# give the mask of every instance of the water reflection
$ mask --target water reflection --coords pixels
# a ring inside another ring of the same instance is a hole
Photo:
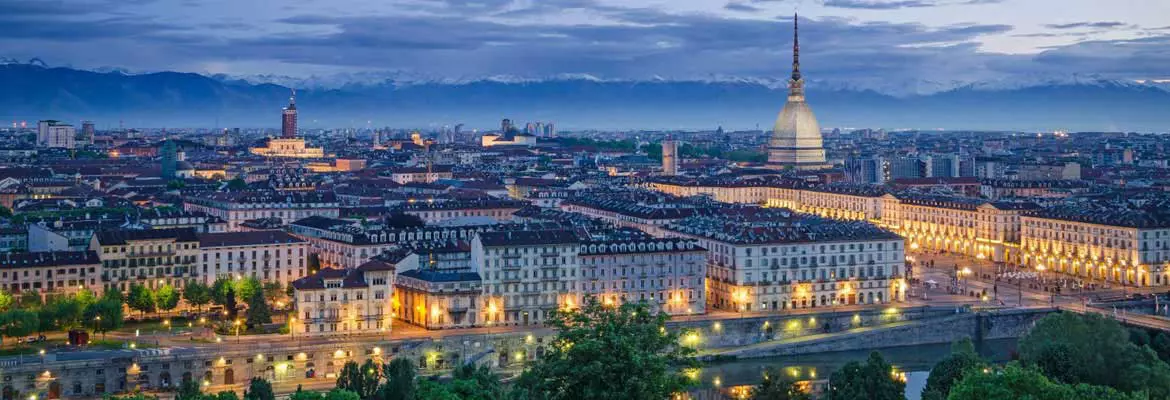
[[[697,371],[688,371],[700,380],[700,387],[689,393],[689,399],[700,400],[715,400],[746,399],[752,387],[762,381],[766,368],[772,366],[805,385],[810,392],[816,394],[823,393],[830,374],[850,361],[864,362],[870,350],[781,357],[776,358],[751,359],[709,364]],[[907,399],[918,400],[931,367],[950,352],[950,344],[941,344],[881,349],[883,356],[905,380]],[[978,348],[981,355],[992,362],[1001,363],[1009,361],[1016,348],[1016,340],[984,341]]]

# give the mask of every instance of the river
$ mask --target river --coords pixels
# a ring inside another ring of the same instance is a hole
[[[699,373],[700,387],[690,393],[694,400],[722,400],[743,398],[749,389],[760,382],[767,367],[774,366],[801,381],[806,381],[818,388],[823,387],[830,374],[850,361],[864,362],[871,351],[867,350],[769,358],[749,359],[706,364]],[[919,400],[928,375],[935,362],[949,354],[950,344],[939,344],[878,349],[897,371],[905,373],[906,383],[906,399]],[[1005,340],[987,341],[977,347],[983,358],[996,363],[1008,362],[1016,349],[1016,339]]]

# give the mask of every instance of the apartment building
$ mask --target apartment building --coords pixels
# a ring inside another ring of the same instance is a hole
[[[199,272],[202,282],[209,285],[219,278],[232,278],[252,277],[265,282],[276,282],[286,286],[296,279],[306,276],[307,272],[306,260],[309,248],[308,242],[282,231],[271,231],[258,231],[211,233],[199,235]]]
[[[314,274],[293,281],[296,318],[290,322],[294,336],[310,336],[390,334],[393,315],[391,303],[394,288],[395,272],[394,265],[380,261],[374,260],[352,269],[323,269]]]
[[[176,228],[174,229],[128,230],[105,231],[97,232],[91,240],[90,250],[95,252],[101,260],[101,280],[104,289],[126,291],[133,282],[155,288],[167,284],[180,288],[186,280],[199,278],[198,259],[200,255],[199,242],[195,228]]]

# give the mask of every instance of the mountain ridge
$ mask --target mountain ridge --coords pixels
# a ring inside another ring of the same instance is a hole
[[[378,126],[427,127],[460,123],[491,129],[500,118],[510,117],[519,121],[556,121],[561,128],[638,129],[699,129],[722,125],[730,129],[768,128],[785,100],[786,88],[780,80],[724,77],[708,80],[614,80],[585,75],[564,75],[557,79],[528,79],[509,77],[482,79],[426,81],[387,80],[377,84],[351,84],[336,88],[297,88],[302,127]],[[937,129],[1104,130],[1167,131],[1170,117],[1161,115],[1170,102],[1170,93],[1162,83],[1140,83],[1085,76],[1067,80],[1038,81],[1037,85],[1014,85],[1008,81],[971,84],[931,93],[896,96],[872,89],[810,80],[807,95],[823,126]],[[136,74],[118,70],[100,72],[20,63],[0,63],[0,106],[0,119],[15,120],[57,119],[125,120],[136,126],[224,126],[273,127],[279,125],[279,109],[287,103],[289,87],[269,82],[253,82],[236,77],[170,71]]]

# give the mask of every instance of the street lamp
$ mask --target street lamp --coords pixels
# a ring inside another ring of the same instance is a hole
[[[95,317],[95,334],[99,329],[100,331],[101,316],[99,315]],[[103,340],[105,339],[104,332],[105,331],[102,332],[103,336]]]
[[[966,293],[969,289],[969,276],[973,273],[969,267],[965,267],[961,270],[961,274],[963,277],[963,289]]]
[[[238,318],[234,321],[235,331],[236,329],[237,343],[241,342],[240,341],[240,332],[241,322]]]

